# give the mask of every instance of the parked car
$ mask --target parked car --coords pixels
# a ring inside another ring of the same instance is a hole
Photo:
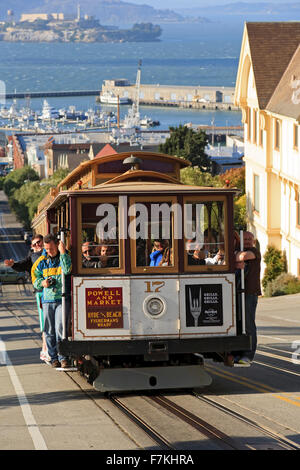
[[[22,283],[26,283],[27,279],[27,274],[24,272],[18,272],[14,271],[11,267],[1,266],[0,269],[0,283],[7,284]]]

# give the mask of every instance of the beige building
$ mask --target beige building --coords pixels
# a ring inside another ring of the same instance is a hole
[[[245,131],[246,186],[249,221],[249,228],[257,237],[263,255],[268,245],[272,245],[286,252],[289,272],[300,277],[300,133],[299,129],[300,119],[300,22],[291,22],[265,23],[246,23],[242,42],[235,94],[235,103],[241,107]]]

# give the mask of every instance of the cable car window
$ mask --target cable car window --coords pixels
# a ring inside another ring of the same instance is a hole
[[[131,204],[129,210],[129,215],[130,219],[128,233],[130,238],[131,250],[131,263],[133,272],[141,272],[157,270],[159,273],[162,269],[175,270],[175,258],[174,253],[177,252],[177,241],[174,232],[176,213],[176,203],[174,208],[174,204],[177,200],[172,201],[171,198],[157,197],[152,199],[151,202],[140,198],[132,198]]]
[[[120,262],[119,235],[118,223],[119,217],[118,204],[110,202],[101,202],[97,203],[83,203],[81,207],[81,235],[82,239],[81,250],[81,268],[88,269],[96,268],[101,269],[110,268],[120,268]]]
[[[225,214],[226,210],[225,200],[206,200],[186,200],[184,205],[185,229],[185,268],[188,270],[197,270],[224,269],[227,263],[226,220]]]

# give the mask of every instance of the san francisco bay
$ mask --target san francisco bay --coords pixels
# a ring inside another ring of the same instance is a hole
[[[79,90],[100,90],[104,79],[127,78],[134,84],[139,59],[142,59],[142,83],[152,83],[173,85],[234,86],[236,78],[243,24],[232,26],[220,23],[195,23],[191,24],[162,24],[163,32],[160,42],[150,43],[1,43],[0,53],[1,69],[1,79],[5,84],[7,92]],[[160,128],[191,122],[195,124],[234,125],[240,125],[241,113],[237,111],[170,109],[155,107],[141,107],[141,115],[150,115],[152,119],[160,121]],[[49,98],[50,104],[59,108],[74,105],[79,109],[86,110],[95,105],[95,97]],[[43,99],[33,99],[30,104],[33,109],[41,109]],[[121,117],[127,112],[127,107],[121,107]],[[23,106],[25,101],[19,100],[18,105]]]

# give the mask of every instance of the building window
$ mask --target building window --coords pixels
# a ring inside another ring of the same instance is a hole
[[[296,222],[299,229],[300,227],[300,192],[298,192],[296,204],[296,211],[297,209],[296,216]]]
[[[298,125],[296,124],[294,124],[293,131],[293,145],[294,149],[298,150]]]
[[[263,146],[263,130],[264,129],[260,128],[259,133],[259,144],[262,148]]]
[[[280,121],[276,119],[274,125],[274,148],[277,150],[281,149],[280,148]]]
[[[247,140],[250,141],[251,141],[251,108],[248,108],[247,125],[248,123],[247,130]]]
[[[260,184],[259,177],[258,175],[254,175],[254,210],[259,213],[260,208],[259,204],[260,200]]]
[[[257,144],[257,112],[255,109],[253,112],[253,143]]]

